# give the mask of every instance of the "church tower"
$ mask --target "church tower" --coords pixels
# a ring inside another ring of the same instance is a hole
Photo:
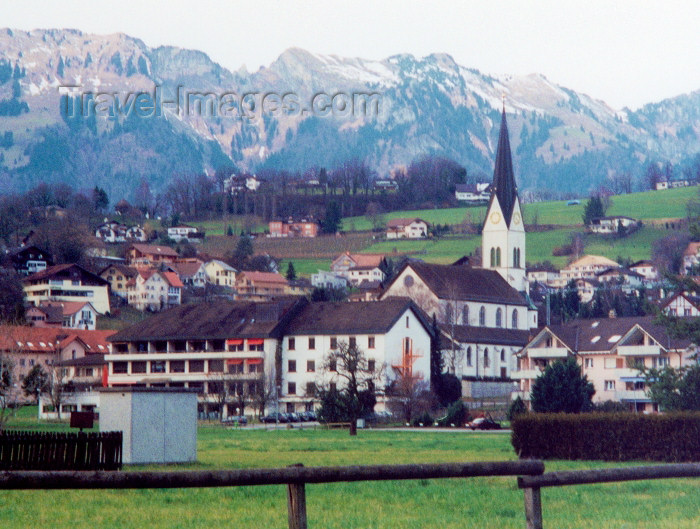
[[[514,176],[505,111],[504,105],[490,199],[482,232],[482,268],[496,270],[515,290],[527,292],[527,282],[525,266],[525,257],[526,235]]]

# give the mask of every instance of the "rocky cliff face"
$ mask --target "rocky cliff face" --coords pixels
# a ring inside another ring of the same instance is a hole
[[[121,34],[98,36],[71,30],[0,31],[0,138],[5,138],[0,149],[0,170],[5,173],[0,190],[25,189],[40,179],[52,178],[88,186],[105,185],[127,196],[142,177],[158,190],[176,173],[209,171],[231,163],[252,171],[262,166],[299,170],[314,166],[331,167],[349,158],[363,158],[382,175],[427,153],[452,157],[471,172],[491,176],[501,106],[505,102],[520,188],[584,192],[606,181],[612,174],[627,171],[640,176],[648,160],[688,161],[700,151],[700,92],[643,107],[640,111],[616,110],[585,95],[554,84],[539,74],[490,76],[457,64],[448,54],[436,54],[421,58],[401,54],[379,61],[318,55],[299,49],[289,49],[268,67],[250,74],[244,70],[232,72],[213,62],[203,52],[167,47],[152,49],[137,39]],[[91,92],[96,116],[76,124],[61,114],[62,95],[74,95]],[[129,104],[141,94],[154,94],[160,113],[139,116]]]

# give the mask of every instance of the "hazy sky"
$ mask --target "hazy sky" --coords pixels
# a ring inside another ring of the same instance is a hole
[[[631,1],[599,0],[515,1],[478,0],[426,1],[283,1],[261,0],[236,1],[176,0],[157,2],[126,0],[102,1],[3,0],[2,26],[26,30],[38,28],[74,28],[103,35],[120,31],[141,39],[149,46],[170,45],[201,50],[221,65],[234,70],[245,64],[250,72],[275,60],[284,49],[294,46],[318,53],[380,60],[396,53],[410,53],[420,57],[440,51],[452,55],[459,64],[491,74],[511,73],[516,74],[541,73],[554,82],[608,102],[613,108],[634,107],[700,89],[700,0]]]

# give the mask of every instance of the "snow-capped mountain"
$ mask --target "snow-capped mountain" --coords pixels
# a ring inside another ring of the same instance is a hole
[[[464,165],[468,171],[490,177],[501,110],[505,104],[520,188],[584,192],[602,183],[614,173],[627,172],[640,176],[647,161],[685,162],[700,152],[700,92],[652,104],[636,112],[612,109],[603,102],[554,84],[538,73],[526,76],[490,75],[457,64],[448,54],[435,54],[422,58],[399,54],[380,61],[313,54],[297,48],[287,50],[269,66],[252,73],[226,70],[201,52],[170,47],[149,48],[142,41],[122,34],[99,36],[72,30],[36,30],[29,32],[0,29],[0,171],[5,173],[0,190],[25,189],[48,177],[88,186],[103,185],[127,197],[143,178],[154,188],[162,188],[174,174],[212,171],[229,163],[252,171],[264,166],[303,171],[312,166],[332,167],[350,158],[364,158],[381,176],[426,154],[446,155]],[[93,94],[80,101],[96,115],[80,120],[66,118],[67,97],[82,94]],[[137,112],[139,95],[151,101],[153,112]]]

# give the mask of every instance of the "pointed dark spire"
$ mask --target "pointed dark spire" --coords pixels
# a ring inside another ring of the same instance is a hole
[[[492,191],[496,196],[503,212],[506,223],[509,227],[517,195],[517,189],[514,176],[505,111],[505,106],[502,113],[502,119],[496,157],[492,187]]]

